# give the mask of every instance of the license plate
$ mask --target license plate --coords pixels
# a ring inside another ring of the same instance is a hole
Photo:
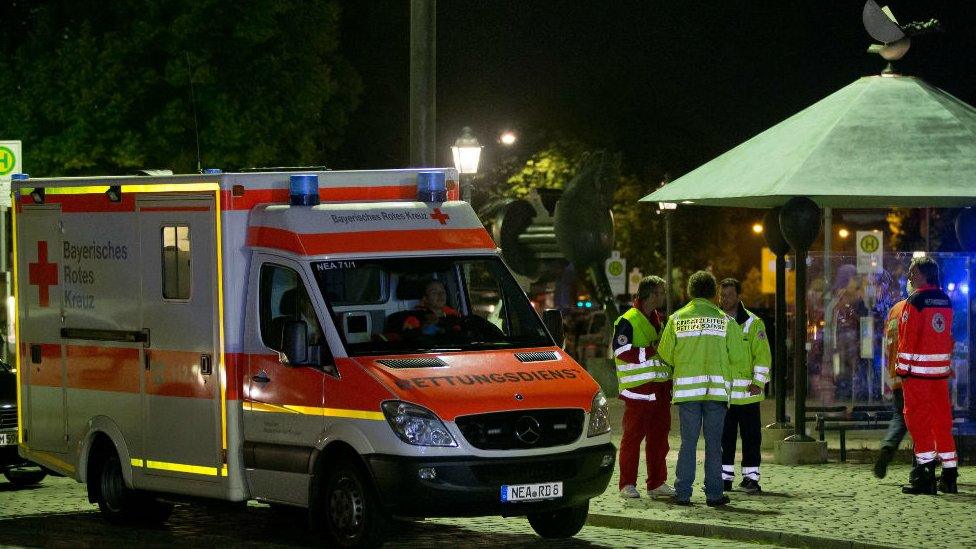
[[[503,485],[501,488],[501,502],[512,502],[554,499],[562,497],[563,493],[563,482],[549,482],[547,483],[541,483],[517,485]]]
[[[17,437],[15,433],[0,433],[0,446],[15,445],[17,442]]]

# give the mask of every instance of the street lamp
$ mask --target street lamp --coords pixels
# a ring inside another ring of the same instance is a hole
[[[470,203],[471,199],[471,187],[470,180],[466,181],[465,174],[477,174],[482,148],[481,144],[473,134],[470,127],[463,127],[461,135],[456,140],[453,146],[451,147],[455,166],[458,171],[461,185],[462,199]]]
[[[667,316],[671,316],[672,308],[673,283],[672,276],[672,246],[671,223],[671,212],[677,209],[677,203],[667,202],[658,202],[659,211],[663,212],[665,219],[666,261],[666,312]]]
[[[756,234],[761,234],[763,231],[763,225],[757,222],[758,223],[754,223],[752,227],[752,231]]]
[[[507,146],[511,146],[515,144],[518,138],[514,131],[509,130],[505,130],[499,137],[499,142],[503,145]]]

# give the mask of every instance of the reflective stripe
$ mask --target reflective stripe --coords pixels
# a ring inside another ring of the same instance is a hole
[[[619,395],[627,398],[636,400],[655,401],[657,396],[654,394],[643,394],[635,393],[627,389],[623,389],[625,390],[620,391]]]
[[[731,394],[731,398],[734,399],[742,399],[747,398],[752,395],[748,392],[737,391],[733,391]]]
[[[755,317],[750,316],[743,326],[742,330],[744,334],[745,333],[748,333],[752,324],[754,323]]]
[[[640,363],[643,363],[647,361],[646,351],[646,347],[641,347],[639,351],[639,355],[638,359]]]
[[[201,475],[214,476],[219,476],[219,469],[215,467],[200,466],[167,462],[147,460],[136,458],[131,458],[130,462],[132,466],[161,470]]]
[[[631,371],[643,368],[652,367],[656,367],[661,365],[660,361],[653,359],[652,360],[640,362],[641,363],[626,363],[617,365],[617,370],[623,372],[627,371]]]
[[[764,373],[768,373],[770,370],[770,368],[766,366],[756,365],[753,368],[755,372]]]
[[[711,375],[712,376],[703,375],[701,376],[675,378],[674,382],[675,385],[687,385],[710,382],[719,383],[727,383],[724,377]]]
[[[722,337],[726,337],[726,330],[721,330],[706,329],[700,330],[675,333],[677,338],[686,337],[697,337],[703,335],[709,335]]]
[[[751,479],[757,481],[760,479],[760,474],[759,467],[742,467],[742,473],[743,477]]]
[[[955,459],[951,459],[953,460],[946,460],[942,461],[942,463],[943,469],[950,468],[956,468],[958,464],[957,460]]]
[[[729,481],[734,480],[734,465],[722,465],[722,477],[723,481]]]
[[[946,361],[951,359],[951,354],[921,354],[899,353],[898,358],[919,362],[938,361]]]
[[[951,368],[950,366],[931,366],[931,367],[906,364],[899,362],[897,367],[910,373],[925,374],[930,375],[947,374]]]
[[[658,372],[646,372],[638,374],[629,376],[624,376],[619,378],[619,383],[630,383],[636,381],[655,379],[660,378],[667,377],[667,374]]]
[[[622,354],[632,349],[632,344],[627,344],[617,348],[614,352],[614,356],[618,357]]]
[[[732,381],[732,386],[739,387],[746,387],[752,384],[752,380],[750,379],[736,379]]]
[[[916,460],[919,464],[923,464],[928,463],[934,461],[936,457],[936,452],[932,451],[930,452],[916,453]]]
[[[938,455],[941,460],[953,459],[957,459],[957,455],[955,451],[951,452],[939,453]]]
[[[674,393],[674,398],[681,398],[697,396],[703,396],[710,395],[728,397],[727,391],[723,388],[702,388],[692,389],[676,390]]]

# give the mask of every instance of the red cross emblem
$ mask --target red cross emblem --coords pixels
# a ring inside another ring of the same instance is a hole
[[[29,270],[29,284],[38,286],[39,304],[42,307],[49,307],[49,286],[58,285],[58,272],[57,263],[48,263],[48,243],[45,241],[37,241],[37,262],[28,264]]]
[[[445,225],[450,216],[446,214],[441,212],[439,208],[435,208],[431,214],[431,218],[437,220],[441,225]]]

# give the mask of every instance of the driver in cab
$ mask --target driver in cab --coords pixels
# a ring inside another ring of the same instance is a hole
[[[439,280],[430,280],[425,286],[423,297],[415,310],[405,317],[402,328],[402,332],[405,337],[421,335],[430,336],[461,331],[461,315],[457,310],[447,305],[447,291],[444,283]]]

